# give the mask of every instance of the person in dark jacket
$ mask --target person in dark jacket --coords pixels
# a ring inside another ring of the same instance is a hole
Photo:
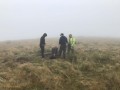
[[[47,37],[47,34],[45,32],[41,38],[40,37],[40,42],[41,54],[42,58],[44,58],[45,45],[46,44],[45,41],[45,37]]]
[[[59,50],[59,54],[60,58],[63,52],[63,58],[66,58],[66,50],[67,46],[66,45],[68,42],[67,38],[65,37],[63,33],[61,33],[61,35],[59,36],[61,36],[59,40],[60,49]]]
[[[58,56],[58,47],[56,46],[52,48],[51,53],[50,59],[56,59]]]

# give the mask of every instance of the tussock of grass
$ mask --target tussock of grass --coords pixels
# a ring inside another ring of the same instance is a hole
[[[111,42],[103,42],[104,40],[99,42],[90,40],[88,42],[85,38],[83,41],[82,39],[78,45],[77,53],[71,55],[66,58],[68,59],[60,59],[60,58],[53,60],[49,60],[49,58],[43,59],[41,59],[39,49],[39,47],[37,47],[37,41],[29,41],[23,42],[25,41],[17,42],[9,42],[0,44],[0,90],[120,90],[120,52],[120,46],[119,48],[120,43],[113,41],[113,43]],[[47,46],[48,50],[45,51],[50,52],[49,46]],[[9,47],[5,44],[10,44]],[[80,43],[80,48],[79,46]],[[5,49],[2,48],[4,47]]]

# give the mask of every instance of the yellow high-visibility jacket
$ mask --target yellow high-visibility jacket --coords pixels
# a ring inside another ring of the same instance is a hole
[[[74,47],[76,44],[76,39],[72,37],[73,38],[69,38],[69,44],[72,46],[70,47]]]

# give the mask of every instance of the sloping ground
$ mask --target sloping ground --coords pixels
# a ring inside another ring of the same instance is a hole
[[[77,57],[77,61],[74,61],[73,55],[68,56],[65,60],[59,58],[55,60],[50,60],[49,58],[43,59],[41,59],[39,50],[38,43],[36,44],[37,39],[34,43],[34,41],[27,41],[1,43],[0,46],[0,90],[120,90],[120,42],[118,41],[109,42],[105,41],[105,42],[101,41],[101,42],[91,40],[80,40],[79,44],[77,46],[77,51],[75,57]],[[50,44],[51,45],[47,46],[47,51],[49,51],[49,47],[52,45]]]

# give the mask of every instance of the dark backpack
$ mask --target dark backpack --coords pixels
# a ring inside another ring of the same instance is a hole
[[[58,55],[58,48],[57,47],[53,47],[51,53],[50,59],[56,59]]]

